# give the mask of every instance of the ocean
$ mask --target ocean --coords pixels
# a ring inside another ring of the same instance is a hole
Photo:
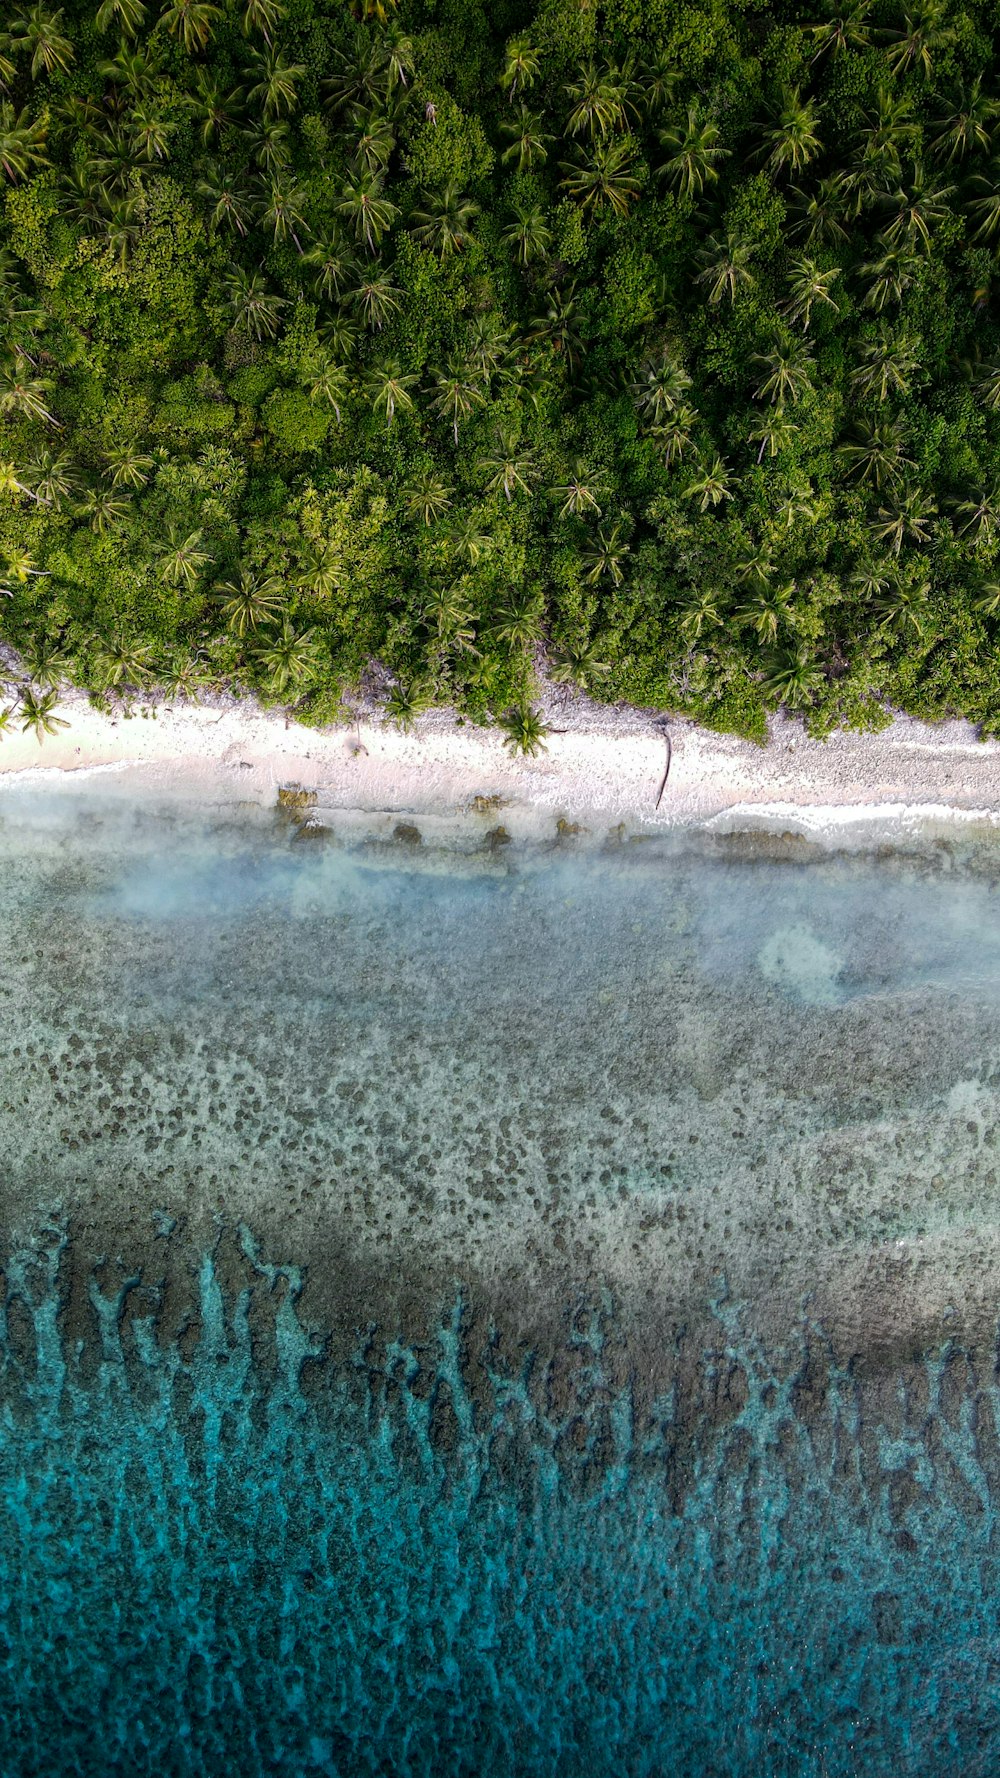
[[[780,836],[552,835],[506,845],[501,814],[469,818],[465,845],[449,849],[411,820],[370,833],[358,819],[319,829],[279,811],[167,801],[95,780],[44,790],[36,778],[0,790],[0,1772],[7,1778],[85,1775],[558,1774],[560,1778],[894,1778],[1000,1768],[1000,1395],[996,1317],[1000,1300],[1000,848],[988,835],[939,833],[907,851],[831,852]]]

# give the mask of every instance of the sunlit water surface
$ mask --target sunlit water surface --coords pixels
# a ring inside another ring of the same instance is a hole
[[[14,1774],[660,1774],[674,1778],[995,1773],[1000,1765],[1000,1630],[997,1095],[1000,1082],[1000,857],[985,843],[931,845],[920,859],[799,856],[793,846],[566,842],[533,850],[488,841],[456,860],[406,831],[392,844],[345,844],[259,812],[210,812],[17,786],[0,795],[0,1154],[4,1283],[0,1337],[0,1772]]]

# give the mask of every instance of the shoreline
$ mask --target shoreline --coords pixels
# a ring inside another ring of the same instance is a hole
[[[58,708],[70,726],[40,743],[32,732],[0,737],[0,783],[53,787],[98,777],[116,791],[269,808],[289,785],[310,792],[311,820],[346,811],[390,819],[407,816],[441,817],[496,810],[512,837],[534,837],[562,821],[602,837],[620,828],[648,835],[683,829],[718,835],[763,831],[839,846],[926,835],[939,828],[1000,826],[1000,741],[978,741],[973,725],[960,719],[932,726],[903,716],[878,733],[839,731],[825,740],[810,739],[797,718],[773,717],[766,746],[700,728],[684,718],[669,721],[672,761],[662,801],[655,807],[666,758],[661,713],[604,705],[551,692],[541,702],[550,731],[544,752],[533,758],[510,757],[498,728],[478,728],[446,711],[429,712],[406,734],[381,719],[376,708],[360,709],[351,725],[313,731],[248,699],[142,706],[105,715],[92,708],[84,693],[67,691]]]

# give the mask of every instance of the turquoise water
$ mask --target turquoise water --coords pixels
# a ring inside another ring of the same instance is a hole
[[[1000,1090],[1000,857],[986,842],[938,843],[916,858],[829,857],[765,843],[489,846],[452,858],[408,836],[393,845],[306,835],[280,817],[19,786],[0,794],[0,1237],[0,1771],[4,1773],[588,1773],[734,1778],[995,1772],[1000,1761],[1000,1479],[998,1094]]]

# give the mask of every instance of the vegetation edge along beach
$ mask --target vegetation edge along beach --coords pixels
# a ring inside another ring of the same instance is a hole
[[[989,735],[1000,720],[1000,349],[994,281],[1000,230],[1000,98],[991,0],[741,0],[503,0],[488,8],[457,0],[167,0],[37,3],[7,13],[0,43],[0,633],[14,654],[0,726],[53,733],[67,681],[105,708],[147,697],[246,691],[318,728],[340,721],[374,662],[388,717],[403,727],[437,704],[474,723],[500,722],[514,751],[542,743],[538,665],[567,687],[762,740],[775,710],[800,711],[812,735],[885,726],[895,709],[929,721],[961,715]]]

